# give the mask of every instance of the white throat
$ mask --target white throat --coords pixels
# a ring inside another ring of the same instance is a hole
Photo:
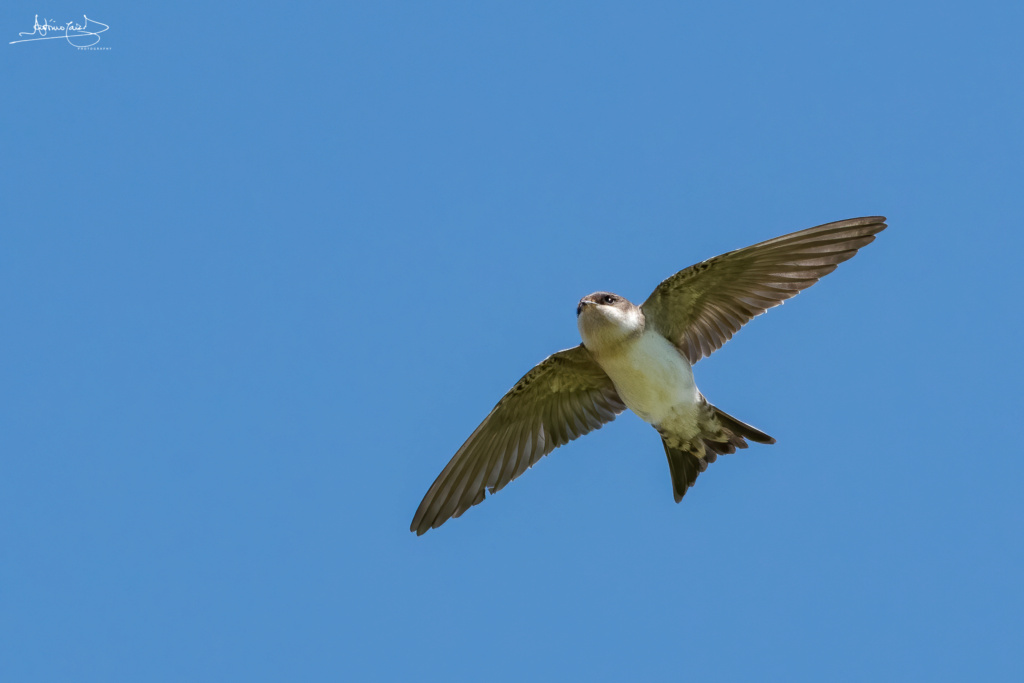
[[[636,338],[643,332],[645,324],[642,312],[637,306],[620,307],[605,305],[586,305],[577,319],[580,334],[586,348],[596,355],[611,352],[628,340]]]

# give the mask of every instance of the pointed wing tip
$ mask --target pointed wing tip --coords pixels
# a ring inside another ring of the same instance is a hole
[[[782,237],[789,237],[800,233],[825,230],[827,231],[836,230],[858,228],[868,228],[867,234],[873,235],[879,233],[887,227],[887,218],[884,216],[864,216],[836,221],[816,226],[805,231],[799,231]]]
[[[887,228],[887,218],[884,216],[868,216],[857,218],[840,221],[832,225],[840,226],[838,225],[847,224],[851,227],[856,226],[872,227],[877,226],[877,229],[872,231],[871,234],[876,234]]]
[[[425,498],[412,520],[409,530],[420,537],[428,531],[441,525],[448,518],[444,518],[440,523],[437,521],[438,517],[436,514],[430,519],[430,512]]]
[[[887,218],[883,216],[875,216],[869,218],[870,224],[877,226],[877,230],[875,230],[873,234],[876,234],[884,230],[888,227],[887,222]]]
[[[874,216],[865,216],[841,220],[832,224],[850,223],[848,224],[865,224],[863,225],[878,223],[885,223],[887,219],[885,216],[876,215]]]
[[[422,520],[414,519],[410,527],[410,532],[416,533],[417,537],[424,535],[428,531],[441,525],[427,523]]]

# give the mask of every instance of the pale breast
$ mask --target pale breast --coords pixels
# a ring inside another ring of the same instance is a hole
[[[612,380],[625,404],[645,421],[654,425],[686,419],[692,413],[696,420],[696,409],[699,393],[695,385],[690,364],[667,339],[653,331],[645,331],[639,338],[618,348],[616,353],[599,355],[595,358]]]

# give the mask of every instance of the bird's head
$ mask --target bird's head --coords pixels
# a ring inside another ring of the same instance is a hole
[[[577,308],[577,317],[578,327],[585,346],[594,353],[606,348],[612,347],[643,332],[645,320],[641,309],[623,297],[607,292],[596,292],[581,299]]]

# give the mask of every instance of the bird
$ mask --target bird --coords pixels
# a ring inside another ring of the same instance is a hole
[[[598,291],[580,299],[577,306],[577,325],[583,343],[548,356],[525,375],[502,398],[457,451],[427,491],[409,526],[419,536],[483,501],[486,493],[494,494],[555,449],[606,424],[628,408],[659,432],[668,461],[675,502],[679,503],[700,474],[721,455],[749,447],[747,441],[773,445],[776,439],[709,403],[695,385],[692,366],[721,347],[748,321],[808,288],[858,252],[887,227],[884,217],[872,216],[829,223],[777,237],[699,262],[663,280],[640,306],[612,292]]]

